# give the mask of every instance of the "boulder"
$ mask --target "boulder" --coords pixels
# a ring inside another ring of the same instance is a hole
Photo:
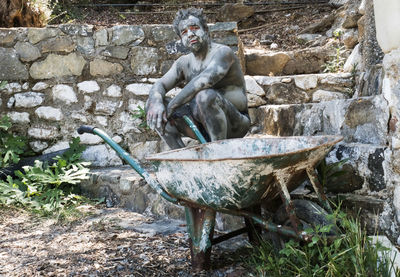
[[[16,80],[27,80],[29,77],[28,70],[26,66],[20,62],[18,53],[16,50],[7,48],[0,48],[0,66],[1,70],[0,75],[0,80],[9,80],[7,81]]]
[[[276,75],[281,73],[290,59],[290,56],[286,53],[282,52],[274,53],[268,53],[250,52],[246,54],[246,73],[249,75],[271,75],[269,74]]]
[[[158,64],[160,57],[157,49],[149,47],[141,47],[137,46],[132,48],[131,51],[132,55],[131,60],[131,66],[132,70],[135,75],[147,75],[157,73],[158,69]]]
[[[123,67],[122,65],[118,63],[114,63],[99,59],[96,59],[90,62],[90,74],[93,76],[111,76],[122,72],[123,71]]]
[[[248,6],[241,3],[237,3],[233,4],[231,3],[227,3],[229,4],[224,4],[218,12],[218,20],[228,22],[235,21],[237,22],[247,18],[253,15],[255,12],[254,8],[252,6]]]
[[[38,62],[34,62],[30,69],[30,74],[32,78],[37,79],[43,79],[60,78],[70,76],[77,76],[81,75],[84,67],[86,63],[85,59],[81,56],[75,53],[71,53],[67,55],[63,55],[49,54],[45,60]]]

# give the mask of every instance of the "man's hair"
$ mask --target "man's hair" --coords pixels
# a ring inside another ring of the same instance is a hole
[[[175,18],[173,22],[173,27],[175,31],[178,35],[179,37],[181,36],[179,28],[179,23],[183,20],[187,19],[191,15],[199,19],[199,21],[203,29],[207,32],[208,32],[208,28],[206,20],[206,18],[203,14],[203,9],[190,8],[188,9],[182,9],[177,12]]]

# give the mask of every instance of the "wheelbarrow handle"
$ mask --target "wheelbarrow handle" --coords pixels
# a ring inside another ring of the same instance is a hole
[[[78,134],[88,133],[93,134],[94,134],[94,131],[95,127],[86,125],[84,125],[80,126],[77,130]]]

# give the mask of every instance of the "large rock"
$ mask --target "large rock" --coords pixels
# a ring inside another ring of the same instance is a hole
[[[329,49],[322,47],[315,47],[313,48],[303,49],[294,51],[290,53],[290,59],[285,65],[282,71],[285,74],[289,75],[302,74],[317,73],[322,71],[322,65],[324,65],[330,55],[334,54],[331,49]]]
[[[90,37],[78,37],[77,40],[77,50],[81,53],[85,55],[93,55],[95,52],[94,43],[95,45],[94,39]]]
[[[154,41],[159,42],[164,42],[164,43],[179,39],[178,35],[175,32],[172,26],[156,26],[151,29],[151,31]]]
[[[59,133],[56,127],[53,127],[49,126],[44,128],[36,127],[32,127],[28,129],[28,136],[33,138],[38,139],[48,140],[57,138],[59,135]]]
[[[15,102],[15,107],[18,108],[29,108],[38,106],[42,104],[45,99],[45,98],[44,94],[40,93],[32,92],[28,92],[24,93],[14,94]]]
[[[279,84],[274,84],[270,86],[265,96],[269,104],[297,104],[309,102],[310,96],[305,92],[297,88],[293,84],[277,83]]]
[[[82,74],[82,71],[86,63],[85,59],[81,56],[75,53],[71,53],[66,56],[62,55],[50,54],[47,57],[44,61],[38,62],[33,63],[30,69],[30,74],[32,78],[37,79],[44,79],[57,78],[72,76],[78,76]]]
[[[109,76],[117,74],[122,72],[123,71],[123,67],[122,65],[118,63],[114,63],[103,60],[98,59],[94,59],[96,60],[90,62],[90,74],[93,76]]]
[[[144,32],[142,28],[138,26],[114,26],[112,29],[112,38],[111,43],[115,45],[129,45],[134,46],[139,44],[143,41],[145,37]]]
[[[109,46],[100,54],[107,57],[110,57],[120,59],[126,59],[128,55],[129,51],[129,49],[128,47],[120,46]]]
[[[29,113],[25,112],[10,112],[6,114],[10,118],[11,122],[21,124],[30,123]]]
[[[160,57],[157,49],[148,47],[138,47],[140,46],[131,48],[132,59],[131,57],[131,66],[132,70],[135,75],[147,75],[157,73],[158,69],[158,64]]]
[[[113,115],[116,111],[122,104],[122,102],[117,102],[105,100],[104,101],[100,101],[96,103],[95,108],[95,114],[106,115]]]
[[[0,76],[0,80],[25,80],[29,78],[28,70],[27,70],[26,66],[19,61],[18,54],[16,50],[7,48],[0,48],[0,69],[1,67]]]
[[[95,46],[104,46],[108,45],[108,33],[107,29],[104,28],[99,30],[94,33],[93,37],[95,40]]]
[[[93,25],[72,24],[71,24],[63,24],[59,25],[59,27],[63,32],[71,36],[82,36],[86,37],[87,36],[91,36],[93,33]]]
[[[18,37],[18,33],[16,29],[2,28],[0,28],[0,47],[10,47],[14,45]]]
[[[151,84],[136,83],[132,84],[129,84],[126,88],[127,91],[135,95],[142,96],[144,96],[149,95],[150,89],[151,89],[153,85]]]
[[[61,37],[51,38],[41,43],[41,51],[42,53],[53,52],[61,52],[68,53],[72,52],[75,48],[76,46],[72,39],[69,37],[63,36]]]
[[[234,4],[228,3],[223,6],[218,13],[218,20],[221,21],[231,22],[232,21],[240,21],[247,18],[251,16],[255,13],[254,7],[250,6],[247,6],[243,4],[239,3]]]
[[[16,43],[15,48],[20,57],[21,60],[25,62],[29,62],[34,61],[41,57],[41,54],[38,48],[27,42],[17,42],[17,45]]]
[[[246,73],[250,75],[268,75],[273,74],[273,75],[282,73],[285,66],[290,59],[290,56],[287,54],[282,52],[274,53],[266,53],[250,52],[246,54]]]
[[[104,145],[96,145],[94,146],[89,146],[82,154],[82,159],[83,159],[92,163],[90,164],[93,166],[99,167],[112,166],[122,165],[122,161],[118,156],[116,152],[110,148]]]
[[[55,101],[59,100],[68,105],[72,103],[74,103],[78,102],[78,100],[74,91],[73,88],[67,85],[60,84],[55,86],[54,86],[52,90],[53,100]]]
[[[35,110],[35,113],[39,118],[47,120],[55,121],[59,121],[63,119],[63,114],[61,110],[62,109],[52,107],[44,106],[40,107]]]
[[[100,87],[96,81],[92,80],[88,81],[84,81],[77,84],[79,91],[85,93],[91,93],[96,92],[100,90]]]
[[[29,28],[28,31],[28,39],[30,43],[35,44],[45,39],[58,36],[63,35],[62,31],[57,28],[52,28],[47,27],[49,28]]]

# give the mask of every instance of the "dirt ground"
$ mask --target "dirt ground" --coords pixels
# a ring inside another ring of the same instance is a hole
[[[310,5],[303,4],[299,5],[255,5],[256,13],[249,17],[238,22],[238,27],[239,35],[245,46],[251,48],[269,49],[272,42],[277,44],[276,51],[283,50],[292,50],[306,47],[296,38],[300,31],[312,24],[319,21],[325,16],[333,12],[334,8],[326,4],[317,4]],[[161,1],[170,5],[163,5],[159,3],[154,6],[141,6],[137,7],[115,6],[100,7],[92,6],[82,6],[76,7],[73,13],[73,18],[69,18],[70,22],[89,24],[100,26],[111,26],[119,24],[139,25],[142,24],[171,24],[174,18],[176,12],[179,7],[186,7],[187,1]],[[220,3],[220,1],[194,1],[198,3],[209,3],[209,5],[198,5],[203,8],[209,23],[214,23],[220,20],[219,12],[222,6],[213,4]],[[60,23],[63,20],[69,20],[62,15],[50,23],[52,24]],[[113,1],[92,1],[98,4],[110,3]],[[274,1],[253,1],[254,3],[259,2],[266,3]],[[141,1],[150,4],[158,1]]]
[[[249,276],[249,270],[243,261],[249,257],[251,249],[246,242],[246,237],[241,236],[213,247],[212,256],[212,270],[208,272],[194,273],[190,271],[190,254],[184,222],[160,223],[164,226],[168,225],[161,235],[155,230],[149,230],[140,226],[152,226],[152,223],[158,223],[153,218],[117,208],[106,208],[102,206],[83,206],[79,208],[88,215],[80,219],[61,223],[54,219],[44,219],[30,215],[24,211],[0,207],[0,276],[175,276],[215,276],[222,277]]]

